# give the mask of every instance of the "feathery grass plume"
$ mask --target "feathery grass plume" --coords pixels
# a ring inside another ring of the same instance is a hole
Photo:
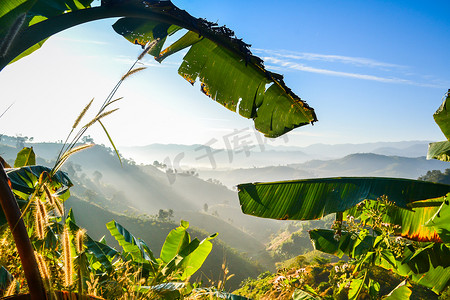
[[[45,237],[45,230],[48,223],[48,217],[46,209],[44,204],[40,199],[36,198],[35,199],[35,222],[36,232],[39,239],[44,239]]]
[[[84,249],[84,244],[86,237],[86,229],[82,228],[76,232],[75,241],[76,250],[79,255]]]
[[[18,281],[14,278],[12,282],[10,283],[3,296],[4,297],[10,296],[15,295],[18,289]]]
[[[99,277],[94,277],[96,276],[92,273],[90,273],[90,280],[85,282],[88,288],[87,293],[87,294],[95,296],[98,296]]]
[[[91,126],[96,122],[105,117],[118,110],[118,108],[111,110],[100,114],[98,115],[92,120],[87,124],[83,127],[87,128]]]
[[[139,67],[137,68],[136,68],[132,70],[131,70],[122,76],[121,80],[123,81],[130,76],[136,73],[146,69],[146,67]]]
[[[94,144],[86,144],[84,145],[78,146],[76,147],[72,146],[71,148],[66,150],[57,160],[51,172],[52,177],[63,165],[69,158],[71,155],[78,152],[94,146]]]
[[[57,197],[53,196],[51,192],[46,184],[43,184],[43,187],[45,192],[46,198],[52,209],[56,214],[57,216],[61,216],[63,215],[63,211],[61,206]]]
[[[73,279],[72,275],[73,271],[73,263],[71,249],[70,242],[70,238],[69,231],[67,227],[65,227],[63,233],[62,239],[63,239],[62,243],[63,249],[64,274],[64,278],[65,286],[67,287],[73,284]]]
[[[105,106],[105,108],[110,105],[118,101],[123,99],[123,97],[120,97],[118,98],[108,102]]]
[[[42,278],[48,285],[50,278],[50,273],[46,263],[42,255],[35,251],[35,255],[38,266]]]
[[[150,42],[140,55],[139,55],[137,60],[141,60],[144,56],[154,48],[160,40],[160,38],[158,38]]]
[[[81,120],[87,111],[90,107],[94,99],[94,97],[86,106],[79,115],[75,121],[72,127],[72,129],[75,129],[78,125]]]

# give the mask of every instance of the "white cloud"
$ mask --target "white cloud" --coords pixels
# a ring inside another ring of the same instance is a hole
[[[264,61],[274,65],[277,70],[284,68],[301,71],[321,74],[325,75],[343,77],[382,82],[386,83],[405,84],[427,87],[439,88],[443,88],[442,82],[421,83],[408,79],[401,78],[389,76],[379,76],[359,73],[339,71],[329,69],[313,67],[300,63],[291,60],[286,57],[281,57],[265,56],[267,57],[262,57]],[[347,61],[352,61],[349,56]],[[375,65],[375,61],[373,61],[372,65]],[[383,63],[378,63],[379,66]]]
[[[256,49],[255,52],[266,53],[284,59],[304,60],[309,61],[317,61],[334,62],[347,64],[351,64],[359,66],[371,67],[392,68],[405,68],[407,67],[395,64],[382,62],[367,58],[357,57],[353,57],[338,55],[333,55],[313,53],[298,52],[286,51],[282,50],[278,51],[274,50]]]

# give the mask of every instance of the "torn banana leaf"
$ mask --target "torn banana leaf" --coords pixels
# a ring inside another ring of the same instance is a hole
[[[152,41],[157,40],[157,44],[150,52],[159,62],[181,50],[189,48],[179,69],[179,74],[192,83],[199,80],[202,92],[232,111],[238,111],[244,117],[254,119],[255,127],[268,137],[277,137],[297,127],[312,123],[317,120],[314,110],[310,107],[286,86],[281,75],[266,70],[261,59],[253,55],[249,49],[249,45],[236,38],[232,30],[200,18],[193,17],[185,11],[177,8],[171,1],[137,0],[103,0],[100,7],[90,7],[92,0],[12,0],[14,5],[9,6],[0,0],[0,24],[5,24],[4,30],[0,29],[0,70],[13,61],[19,59],[40,47],[47,38],[60,31],[83,23],[101,19],[122,17],[113,26],[114,30],[131,42],[143,47]],[[187,30],[186,34],[163,50],[167,37],[183,28]]]
[[[159,39],[156,47],[152,49],[151,53],[157,61],[162,62],[165,58],[186,48],[190,48],[177,72],[193,85],[198,80],[203,93],[232,111],[237,111],[244,117],[254,119],[256,129],[262,132],[268,137],[277,137],[297,127],[317,121],[314,111],[285,85],[281,75],[267,71],[260,59],[252,55],[247,45],[234,37],[234,33],[229,29],[185,14],[184,16],[194,22],[196,30],[191,30],[166,48],[161,50],[166,38],[181,28],[173,24],[132,18],[122,18],[113,25],[114,30],[132,43],[144,46],[155,39]]]

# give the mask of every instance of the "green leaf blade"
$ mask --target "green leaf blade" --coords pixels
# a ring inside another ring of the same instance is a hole
[[[367,199],[375,200],[383,195],[387,195],[389,200],[399,207],[407,208],[408,204],[417,201],[441,196],[450,192],[450,185],[439,184],[414,180],[390,178],[371,178],[346,177],[342,178],[327,178],[265,183],[251,183],[238,185],[241,208],[244,213],[260,217],[287,220],[308,220],[317,219],[331,213],[343,212],[350,208]]]
[[[35,165],[36,163],[36,157],[32,147],[24,147],[17,155],[17,157],[14,163],[14,168],[19,168],[21,167]]]

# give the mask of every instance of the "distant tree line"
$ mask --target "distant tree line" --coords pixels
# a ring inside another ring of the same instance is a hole
[[[450,169],[446,169],[443,173],[439,170],[435,170],[429,171],[424,175],[418,178],[418,180],[428,181],[437,183],[450,184]]]

